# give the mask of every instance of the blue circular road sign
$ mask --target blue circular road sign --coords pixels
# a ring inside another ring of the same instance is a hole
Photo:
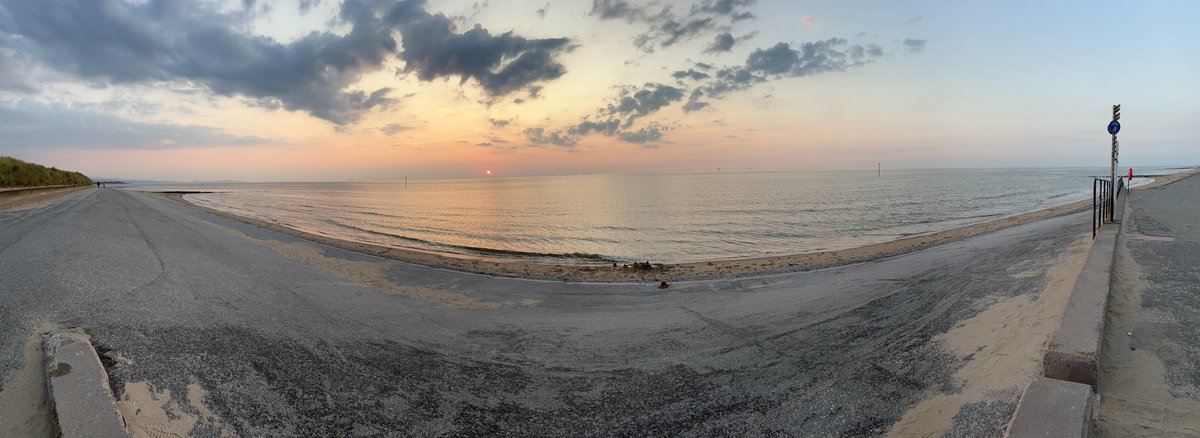
[[[1115,120],[1111,121],[1107,128],[1108,132],[1112,135],[1116,135],[1119,131],[1121,126],[1119,122]]]

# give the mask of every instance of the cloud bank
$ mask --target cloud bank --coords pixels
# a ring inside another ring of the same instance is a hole
[[[134,3],[117,0],[62,1],[8,0],[0,5],[0,57],[6,50],[27,53],[52,68],[100,85],[141,83],[186,82],[201,85],[219,96],[245,96],[263,107],[304,112],[338,125],[353,123],[369,111],[396,103],[387,87],[367,91],[352,88],[364,75],[381,69],[391,58],[405,61],[403,72],[416,75],[423,82],[447,77],[476,82],[488,96],[496,97],[527,89],[540,82],[558,79],[566,70],[555,57],[571,48],[567,38],[527,39],[508,32],[494,35],[480,25],[464,33],[456,33],[453,22],[444,15],[427,13],[424,1],[345,0],[332,24],[349,26],[343,35],[331,31],[313,32],[286,44],[246,31],[257,2],[247,1],[247,11],[219,11],[213,4],[178,0],[152,0]],[[8,90],[29,89],[9,78],[0,82]],[[301,12],[306,12],[320,2],[302,1]],[[14,49],[15,40],[25,44]],[[0,69],[7,78],[13,74]]]
[[[906,39],[902,42],[906,49],[911,53],[917,53],[923,50],[926,44],[926,40],[922,39],[913,39],[909,38],[911,39]]]
[[[571,147],[576,146],[582,137],[595,134],[613,137],[629,143],[651,145],[661,140],[669,127],[655,121],[637,128],[637,121],[681,102],[680,110],[685,113],[704,110],[713,107],[712,100],[720,100],[730,93],[748,89],[760,84],[783,79],[803,77],[826,73],[842,72],[867,65],[886,55],[882,47],[874,44],[853,44],[842,38],[831,38],[796,45],[781,42],[769,47],[756,49],[750,53],[742,64],[717,68],[705,63],[695,63],[693,67],[671,73],[678,87],[649,81],[640,87],[620,87],[617,97],[611,102],[585,117],[577,124],[553,130],[542,127],[533,127],[523,131],[532,144],[552,144]],[[619,11],[624,7],[609,5]]]
[[[635,36],[633,41],[636,47],[645,52],[653,52],[660,48],[666,48],[702,35],[718,33],[716,41],[710,45],[709,51],[715,47],[733,47],[733,36],[728,32],[733,22],[755,18],[754,15],[747,10],[756,0],[711,0],[692,5],[686,13],[677,12],[671,5],[663,6],[636,5],[624,0],[594,0],[590,15],[603,20],[621,20],[646,26],[647,30]]]

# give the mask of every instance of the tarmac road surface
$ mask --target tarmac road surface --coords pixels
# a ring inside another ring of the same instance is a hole
[[[203,213],[145,193],[92,188],[42,208],[0,214],[0,376],[7,376],[22,363],[22,347],[36,325],[48,323],[85,329],[106,358],[115,389],[145,382],[155,393],[169,394],[172,408],[195,419],[192,436],[219,436],[223,430],[241,436],[478,436],[485,435],[590,436],[767,435],[854,436],[883,434],[929,391],[955,392],[953,374],[964,362],[931,339],[1001,298],[1039,292],[1047,281],[1044,272],[1063,248],[1089,231],[1087,213],[1045,220],[884,260],[814,271],[733,280],[681,282],[660,290],[656,284],[578,284],[490,277],[393,262],[316,244]],[[952,435],[993,436],[1008,422],[1021,388],[966,407],[957,414]],[[1017,265],[1041,274],[1016,275]]]
[[[1200,436],[1200,280],[1200,191],[1200,178],[1191,177],[1163,186],[1131,191],[1123,231],[1117,242],[1117,251],[1106,330],[1106,342],[1100,358],[1101,371],[1098,388],[1102,402],[1099,407],[1098,432],[1100,437]]]

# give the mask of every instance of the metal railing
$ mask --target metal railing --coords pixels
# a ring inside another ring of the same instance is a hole
[[[1093,237],[1094,239],[1099,229],[1106,223],[1115,223],[1114,215],[1117,199],[1125,185],[1124,177],[1117,178],[1117,186],[1115,191],[1113,190],[1112,181],[1107,179],[1095,178],[1093,182],[1093,208],[1092,227]]]

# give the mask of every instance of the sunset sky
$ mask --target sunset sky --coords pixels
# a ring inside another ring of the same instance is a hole
[[[1122,103],[1122,162],[1149,165],[1200,164],[1200,55],[1199,2],[807,2],[776,0],[713,0],[682,2],[607,0],[549,1],[240,0],[217,2],[182,0],[0,0],[0,154],[104,177],[171,180],[384,180],[483,176],[488,169],[500,176],[699,169],[813,169],[890,167],[1106,166],[1109,138],[1105,131],[1112,104]]]

